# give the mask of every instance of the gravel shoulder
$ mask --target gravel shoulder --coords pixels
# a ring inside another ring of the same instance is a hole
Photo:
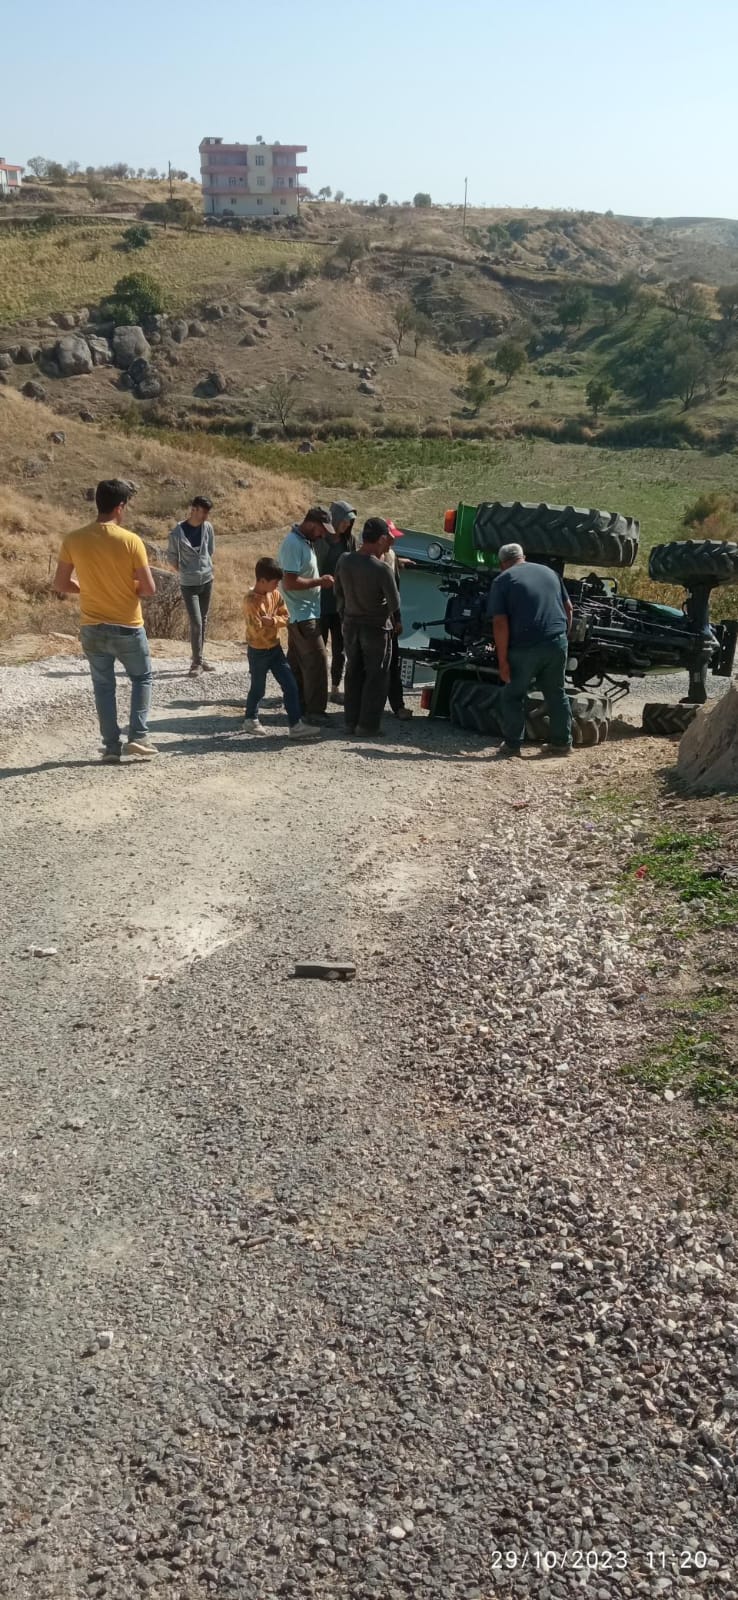
[[[193,686],[175,660],[161,664],[152,730],[163,754],[147,766],[100,767],[87,676],[68,661],[40,663],[53,704],[33,677],[3,751],[0,908],[3,1316],[0,1326],[0,1579],[15,1600],[236,1597],[486,1600],[495,1592],[550,1597],[709,1593],[736,1600],[738,1296],[733,1228],[675,1160],[690,1112],[624,1085],[617,1070],[658,1028],[646,998],[672,981],[674,954],[657,926],[645,932],[613,892],[615,856],[628,845],[587,809],[588,796],[626,788],[635,771],[664,765],[664,744],[625,737],[554,766],[533,759],[496,768],[478,740],[435,723],[389,724],[385,743],[365,748],[333,735],[299,750],[278,735],[255,744],[232,732],[243,698],[243,673],[228,666]],[[288,978],[294,961],[326,954],[356,960],[355,983],[300,983]]]

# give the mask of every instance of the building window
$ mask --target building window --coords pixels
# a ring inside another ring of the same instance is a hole
[[[266,182],[265,177],[257,177],[257,186],[262,188],[266,186]]]
[[[265,159],[264,155],[256,155],[255,160],[255,166],[265,166]]]
[[[259,196],[256,201],[257,206],[263,206],[263,199]]]
[[[233,177],[228,177],[228,185],[231,187],[236,187],[238,182],[237,178]]]

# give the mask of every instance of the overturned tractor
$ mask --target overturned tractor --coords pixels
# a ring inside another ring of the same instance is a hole
[[[707,698],[707,674],[731,677],[735,657],[738,622],[711,623],[710,602],[714,587],[738,582],[738,543],[715,541],[681,541],[655,546],[649,557],[649,575],[653,581],[683,586],[687,594],[682,608],[621,595],[616,579],[591,570],[577,577],[564,570],[568,564],[581,568],[627,569],[635,563],[639,545],[639,522],[614,512],[493,501],[475,506],[460,505],[446,516],[445,539],[406,531],[401,552],[414,566],[403,578],[403,614],[413,614],[413,634],[400,646],[405,681],[412,684],[419,662],[434,669],[435,681],[430,697],[430,715],[449,717],[456,725],[494,736],[500,733],[498,710],[501,687],[487,613],[490,586],[499,572],[498,552],[505,543],[520,542],[529,560],[546,564],[561,575],[573,608],[568,667],[575,744],[596,744],[606,738],[613,704],[629,692],[631,679],[670,670],[687,673],[686,696],[677,706],[656,701],[644,705],[643,726],[647,733],[681,734]],[[547,737],[547,719],[542,697],[532,693],[527,706],[527,736],[538,743]],[[427,620],[417,615],[421,599],[427,606],[431,574],[436,592],[447,597],[443,616]]]

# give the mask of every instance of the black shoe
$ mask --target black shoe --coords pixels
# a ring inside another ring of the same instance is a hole
[[[565,758],[571,756],[573,747],[569,744],[561,745],[548,744],[540,752],[543,757],[561,757]]]
[[[102,764],[121,764],[121,750],[120,748],[112,750],[105,749],[101,756]]]
[[[520,746],[514,746],[503,743],[496,752],[496,759],[501,759],[522,758],[522,751]]]

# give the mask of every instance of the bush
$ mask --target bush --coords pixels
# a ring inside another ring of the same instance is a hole
[[[184,611],[179,583],[175,575],[164,575],[157,573],[155,579],[157,586],[157,593],[143,601],[144,620],[148,635],[154,638],[178,639],[184,636]]]
[[[122,244],[125,250],[132,251],[144,248],[149,244],[153,236],[152,229],[145,224],[136,224],[125,230],[122,239]]]
[[[423,209],[430,208],[432,204],[431,195],[426,192],[417,192],[413,199],[413,207]]]
[[[105,316],[119,324],[137,324],[147,317],[161,313],[165,310],[165,298],[157,281],[145,273],[135,273],[124,276],[116,284],[111,297],[105,307]]]
[[[184,198],[172,198],[162,202],[149,202],[143,206],[141,214],[144,220],[165,224],[169,223],[182,225],[190,218],[194,218],[196,214],[192,203]]]

